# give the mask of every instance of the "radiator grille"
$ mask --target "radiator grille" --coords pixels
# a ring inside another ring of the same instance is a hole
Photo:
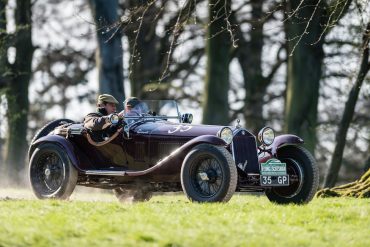
[[[234,136],[232,146],[232,151],[236,165],[241,169],[248,173],[258,173],[259,171],[259,167],[257,153],[256,140],[254,136],[247,135],[243,135],[241,131]]]
[[[183,145],[183,143],[177,142],[159,142],[158,145],[158,158],[162,158],[167,156],[172,152],[176,150],[178,148]]]
[[[135,145],[135,156],[134,154],[135,161],[145,161],[145,158],[147,155],[145,151],[145,142],[136,142]]]

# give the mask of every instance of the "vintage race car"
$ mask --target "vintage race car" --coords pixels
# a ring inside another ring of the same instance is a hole
[[[76,123],[67,119],[61,119],[51,122],[38,131],[29,148],[29,175],[34,193],[39,199],[49,198],[68,199],[76,185],[113,190],[118,199],[124,200],[130,197],[137,201],[149,200],[153,192],[168,192],[183,191],[192,202],[227,202],[235,192],[264,192],[270,201],[283,204],[288,203],[307,203],[313,198],[319,183],[318,167],[312,155],[302,145],[304,140],[294,135],[282,135],[275,137],[274,131],[268,127],[263,128],[257,136],[261,144],[257,145],[256,136],[238,124],[233,126],[197,125],[191,124],[193,116],[189,114],[180,114],[176,102],[171,100],[142,101],[131,114],[126,115],[123,121],[119,121],[118,115],[111,115],[110,119],[117,132],[96,134],[85,128],[82,123]]]

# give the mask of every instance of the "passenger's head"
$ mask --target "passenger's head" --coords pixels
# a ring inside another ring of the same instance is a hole
[[[119,104],[119,102],[111,95],[107,94],[103,94],[98,96],[97,106],[100,108],[104,108],[106,110],[107,114],[111,114],[115,112],[116,112],[117,104]]]
[[[124,109],[126,113],[130,112],[132,109],[140,103],[140,100],[138,98],[134,97],[130,97],[126,99],[124,103]]]

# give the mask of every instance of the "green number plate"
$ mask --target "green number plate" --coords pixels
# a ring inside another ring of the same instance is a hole
[[[274,176],[287,175],[286,168],[286,163],[283,163],[276,159],[270,159],[265,163],[261,163],[260,168],[260,173],[261,175]]]

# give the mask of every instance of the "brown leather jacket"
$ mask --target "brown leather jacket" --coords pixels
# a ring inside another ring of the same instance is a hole
[[[91,130],[92,131],[97,131],[104,130],[112,125],[111,124],[109,121],[108,116],[104,115],[103,114],[99,112],[94,112],[96,113],[89,113],[84,119],[84,127]]]

